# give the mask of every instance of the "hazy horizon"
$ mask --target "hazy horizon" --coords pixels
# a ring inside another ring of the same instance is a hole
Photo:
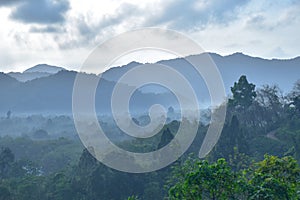
[[[121,59],[110,67],[110,68],[119,67],[125,66],[133,62],[137,62],[142,64],[151,63],[155,63],[161,61],[167,60],[171,60],[179,58],[171,55],[167,55],[161,56],[156,55],[152,56],[146,53],[145,52],[146,57],[138,57],[135,55],[130,55],[124,59]],[[43,63],[38,63],[34,64],[31,66],[21,66],[24,68],[21,70],[11,70],[9,69],[5,70],[1,70],[1,65],[0,68],[0,72],[7,73],[13,72],[16,73],[22,73],[27,70],[38,65],[47,65],[57,67],[61,67],[67,70],[72,71],[80,71],[81,65],[82,64],[78,64],[78,66],[61,66],[54,63],[45,63],[41,62]],[[225,57],[230,56],[234,54],[240,54],[240,53],[246,56],[268,60],[291,60],[300,57],[300,55],[286,58],[272,57],[273,58],[262,57],[246,54],[242,52],[237,51],[229,54],[221,54],[214,52],[206,52],[204,53],[214,54],[221,55],[219,56]],[[18,68],[18,66],[14,66],[13,68]],[[140,52],[141,55],[144,52]],[[107,69],[103,71],[104,73]],[[194,55],[189,55],[192,56]]]

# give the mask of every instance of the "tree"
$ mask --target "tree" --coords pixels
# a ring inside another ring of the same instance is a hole
[[[255,85],[251,83],[249,83],[245,75],[244,75],[239,78],[238,82],[235,82],[233,87],[231,87],[231,90],[233,97],[232,99],[229,99],[229,105],[234,107],[238,109],[242,109],[243,110],[248,108],[253,102],[257,94],[256,95],[255,89]]]
[[[169,190],[169,198],[175,200],[183,199],[192,200],[196,200],[207,199],[207,198],[215,200],[218,199],[237,199],[240,193],[238,188],[237,179],[235,174],[224,159],[220,159],[216,162],[211,164],[204,160],[197,162],[197,167],[193,170],[186,174],[185,179],[181,182],[179,182]]]
[[[58,173],[49,178],[47,186],[47,198],[50,199],[63,200],[68,199],[72,199],[73,195],[70,181],[66,175],[62,173]]]
[[[206,160],[196,161],[188,166],[194,166],[191,168],[186,168],[186,163],[181,167],[188,170],[184,176],[179,174],[180,177],[175,185],[169,189],[169,199],[174,200],[184,199],[189,200],[200,200],[204,199],[223,200],[227,199],[270,200],[292,200],[300,199],[300,169],[296,160],[291,157],[286,157],[280,158],[273,156],[265,155],[265,160],[258,162],[247,168],[238,172],[233,171],[224,159],[220,159],[216,162],[209,164]],[[172,175],[178,177],[178,173]],[[191,164],[189,159],[187,164]],[[176,172],[181,171],[176,168]]]
[[[265,84],[262,88],[257,91],[257,96],[256,100],[259,106],[261,106],[260,113],[264,122],[264,124],[269,126],[270,128],[274,129],[277,124],[278,127],[278,122],[280,122],[282,117],[283,117],[284,111],[284,102],[282,93],[279,88],[279,87],[275,85],[271,86]]]
[[[7,117],[5,118],[10,119],[12,113],[10,109],[7,113]]]
[[[128,197],[127,200],[139,200],[138,196],[133,195],[133,196]]]
[[[167,114],[170,119],[173,120],[177,117],[176,116],[174,108],[171,106],[168,108],[168,110]]]
[[[167,128],[167,129],[163,131],[161,138],[161,139],[158,145],[158,149],[162,148],[163,147],[169,143],[174,137],[169,128]]]
[[[231,119],[230,123],[225,124],[222,133],[218,142],[214,149],[210,155],[210,156],[214,161],[219,158],[223,158],[228,159],[232,156],[233,156],[235,152],[234,153],[235,149],[238,153],[246,153],[248,150],[248,142],[245,135],[245,131],[240,127],[240,123],[236,115],[233,115]]]
[[[300,115],[300,95],[293,98],[293,103],[292,103],[295,107],[295,108],[299,115]]]
[[[14,194],[14,198],[12,199],[25,200],[29,199],[32,200],[41,200],[46,199],[45,196],[45,191],[43,186],[44,182],[44,177],[40,176],[26,176],[20,179],[17,179],[17,181],[14,186],[15,188]]]
[[[229,165],[233,170],[237,172],[245,169],[249,167],[247,166],[250,166],[251,162],[251,160],[249,156],[244,153],[240,153],[238,147],[234,147],[234,151],[233,155],[229,155]]]
[[[78,170],[80,174],[85,175],[86,175],[92,172],[97,166],[97,160],[91,153],[91,152],[93,153],[94,151],[92,147],[88,147],[90,148],[88,149],[85,148],[83,151],[78,164]]]
[[[6,187],[0,186],[0,200],[11,200],[12,198],[12,196],[10,192]]]
[[[300,94],[300,80],[298,80],[294,85],[293,89],[291,93],[292,96],[299,96]]]
[[[9,148],[3,148],[0,154],[0,178],[4,178],[8,175],[9,169],[13,162],[14,162],[14,158],[15,158],[13,153],[12,152]]]
[[[250,175],[249,185],[250,187],[249,195],[250,199],[268,199],[272,200],[293,199],[299,199],[300,197],[298,193],[300,188],[300,169],[295,159],[291,157],[286,157],[280,158],[273,156],[265,155],[265,159],[262,161],[256,164],[257,168],[253,170]]]
[[[258,90],[257,93],[257,97],[256,99],[261,106],[272,109],[276,109],[275,110],[282,106],[282,95],[280,90],[278,86],[274,85],[270,86],[271,85],[263,85],[263,87]]]
[[[45,139],[49,137],[49,135],[47,131],[42,129],[38,129],[40,130],[36,130],[33,134],[33,138],[38,139]]]
[[[300,80],[298,80],[295,84],[292,91],[291,91],[289,95],[290,105],[293,105],[294,106],[297,113],[298,117],[300,116]]]
[[[238,82],[235,82],[233,87],[231,87],[232,97],[228,102],[228,106],[227,113],[228,118],[226,119],[231,119],[232,116],[235,115],[238,117],[240,123],[243,127],[247,127],[251,128],[253,133],[258,133],[261,129],[259,125],[261,120],[261,116],[259,116],[260,110],[256,109],[258,108],[255,99],[257,95],[255,89],[255,85],[251,83],[249,83],[247,79],[244,75],[239,78]]]

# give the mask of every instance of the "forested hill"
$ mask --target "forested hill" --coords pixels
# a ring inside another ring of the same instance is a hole
[[[120,200],[141,200],[164,199],[178,200],[209,199],[213,200],[242,199],[294,200],[300,199],[300,101],[300,80],[295,84],[293,89],[286,95],[282,96],[277,86],[266,86],[257,90],[255,83],[248,81],[246,76],[242,76],[231,86],[231,96],[227,104],[227,112],[225,124],[218,142],[211,152],[203,159],[199,159],[197,156],[207,130],[209,126],[200,123],[196,138],[186,153],[171,165],[154,172],[142,174],[134,174],[117,171],[110,168],[95,159],[91,153],[92,147],[84,148],[78,139],[52,138],[44,131],[40,130],[30,135],[14,138],[7,136],[0,138],[0,200],[25,200],[29,199],[38,200],[58,199],[89,200],[99,199]],[[173,121],[164,125],[162,130],[153,137],[145,139],[139,138],[115,142],[118,146],[131,152],[143,153],[157,150],[167,145],[174,137],[181,121]],[[108,128],[107,136],[117,132],[116,128],[102,122],[101,126]],[[116,159],[114,152],[105,155],[105,159]],[[1,123],[10,123],[14,120],[8,115]],[[50,119],[46,124],[51,127],[55,126],[56,122]],[[28,118],[27,122],[32,124],[32,119]],[[61,117],[57,121],[64,121]],[[190,121],[185,123],[195,123]],[[190,134],[188,130],[185,134]]]
[[[30,77],[37,75],[35,79],[26,81],[17,80],[18,76],[14,76],[10,73],[6,74],[0,73],[0,91],[1,95],[0,102],[0,114],[4,115],[9,110],[16,114],[20,113],[27,114],[37,113],[41,114],[48,113],[53,114],[57,113],[64,114],[71,114],[72,92],[76,72],[64,70],[63,68],[56,67],[49,71],[49,65],[40,65],[44,68],[39,68],[39,71],[26,71],[22,74],[30,74]],[[239,53],[234,54],[227,56],[222,56],[211,53],[210,55],[219,69],[222,76],[227,94],[230,94],[230,86],[242,75],[246,75],[249,81],[254,82],[258,88],[265,84],[271,85],[276,84],[285,92],[291,91],[293,85],[299,77],[300,71],[300,57],[287,60],[270,60],[252,57]],[[210,98],[205,84],[201,76],[182,58],[160,61],[158,63],[170,66],[177,70],[189,80],[195,91],[202,91],[197,93],[199,103],[202,108],[208,105]],[[171,106],[177,107],[175,98],[171,93],[156,86],[146,88],[141,88],[136,92],[134,103],[131,107],[139,111],[144,111],[150,104],[159,103],[167,107]],[[102,79],[101,86],[97,92],[96,97],[99,101],[101,108],[98,112],[108,112],[110,104],[108,101],[101,102],[103,96],[109,97],[116,82],[121,76],[129,70],[140,64],[140,63],[133,62],[121,67],[113,67],[102,74]],[[191,56],[201,63],[204,54]],[[91,74],[85,74],[93,79],[96,75]],[[46,72],[44,66],[48,67]]]

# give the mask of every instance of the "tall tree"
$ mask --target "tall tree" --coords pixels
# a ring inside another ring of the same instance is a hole
[[[0,178],[4,178],[8,175],[9,169],[14,161],[14,157],[15,159],[13,152],[8,148],[3,148],[0,154]]]
[[[257,91],[257,96],[256,100],[257,104],[256,112],[258,117],[257,118],[261,121],[258,124],[266,129],[266,131],[270,131],[276,129],[280,124],[285,113],[284,106],[284,98],[278,86],[274,85],[270,86],[269,85],[265,85]]]
[[[243,75],[239,78],[238,82],[235,82],[233,87],[231,87],[231,90],[233,97],[232,99],[229,99],[229,105],[232,106],[233,106],[238,109],[247,109],[253,102],[257,94],[256,95],[255,89],[255,85],[251,83],[249,83],[245,75]]]
[[[163,131],[161,138],[161,139],[158,145],[158,149],[162,148],[163,147],[169,143],[174,137],[169,128],[167,128],[167,129]]]
[[[94,151],[92,147],[89,147],[89,149],[84,149],[79,161],[78,165],[78,169],[80,174],[86,174],[84,175],[91,173],[91,171],[95,169],[97,166],[97,160],[91,153],[95,152]]]
[[[294,106],[297,113],[296,113],[299,118],[300,116],[300,80],[298,80],[294,85],[293,89],[289,95],[289,99],[291,103],[290,104]]]
[[[293,105],[294,105],[297,112],[300,117],[300,95],[293,98]]]
[[[222,157],[226,159],[229,159],[231,155],[232,157],[234,154],[235,148],[240,153],[246,153],[248,150],[248,145],[247,141],[245,137],[245,130],[241,129],[239,121],[236,115],[233,115],[229,124],[226,124],[223,130],[219,140],[214,150],[210,155],[213,161],[214,160],[215,160]]]

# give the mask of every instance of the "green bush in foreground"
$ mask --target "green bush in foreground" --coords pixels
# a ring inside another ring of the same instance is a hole
[[[232,170],[228,163],[224,159],[220,159],[216,162],[211,164],[204,160],[200,160],[196,161],[196,167],[184,175],[184,178],[169,189],[169,199],[176,200],[184,199],[189,200],[194,200],[211,199],[215,200],[236,199],[264,199],[281,200],[285,199],[290,200],[295,199],[299,199],[300,185],[299,179],[300,177],[300,169],[295,159],[291,157],[287,157],[279,158],[275,156],[266,155],[264,160],[253,165],[247,169],[236,172]],[[173,174],[173,176],[181,176],[178,174]]]

